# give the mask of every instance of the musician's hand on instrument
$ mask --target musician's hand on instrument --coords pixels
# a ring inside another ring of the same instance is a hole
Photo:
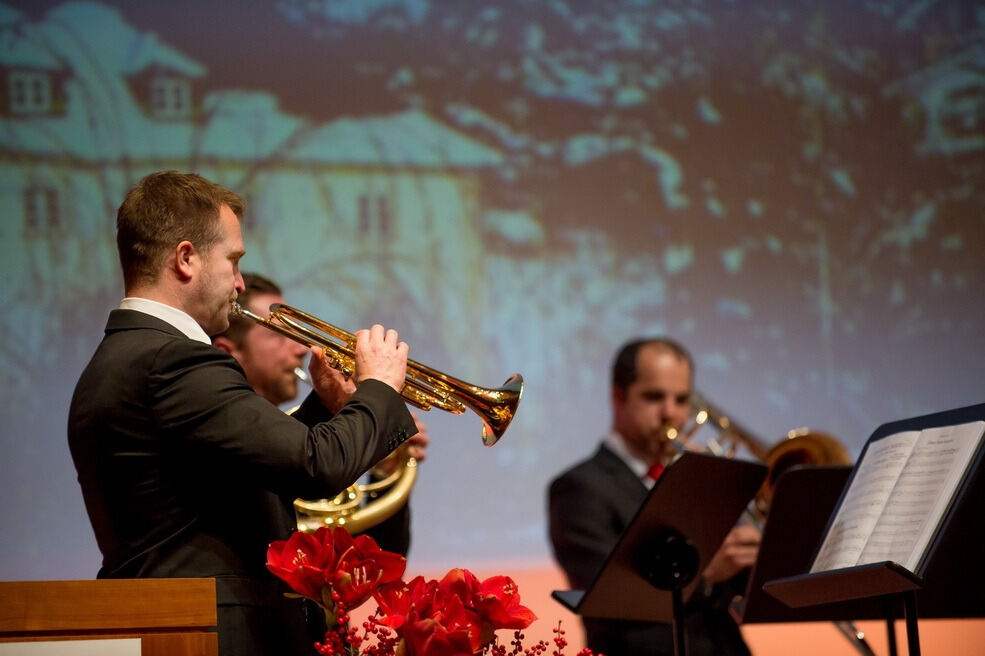
[[[394,330],[385,330],[381,324],[375,324],[368,330],[364,329],[356,332],[355,357],[355,381],[357,385],[369,378],[377,379],[389,385],[399,393],[405,384],[407,360],[409,348],[405,342],[398,341],[398,333]]]
[[[749,525],[738,525],[731,530],[703,573],[703,578],[710,583],[716,583],[730,579],[741,571],[752,566],[755,562],[758,552],[761,536],[759,530]]]
[[[330,367],[320,347],[312,347],[309,368],[310,377],[312,385],[325,407],[334,413],[338,413],[356,390],[356,384],[351,378],[347,378],[335,368]]]

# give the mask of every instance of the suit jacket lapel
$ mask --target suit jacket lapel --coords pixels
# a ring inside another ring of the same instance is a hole
[[[648,490],[643,483],[618,455],[611,450],[603,443],[598,449],[595,458],[610,487],[613,504],[618,510],[624,528],[628,525],[646,496]]]

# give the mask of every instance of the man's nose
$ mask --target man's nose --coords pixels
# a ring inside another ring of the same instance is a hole
[[[661,415],[665,422],[677,422],[686,416],[686,410],[685,406],[673,400],[666,400],[661,406]]]

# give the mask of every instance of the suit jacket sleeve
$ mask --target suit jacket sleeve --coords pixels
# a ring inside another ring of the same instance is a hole
[[[588,588],[618,539],[622,528],[613,525],[612,510],[603,493],[581,472],[573,471],[555,480],[550,486],[549,499],[550,536],[555,556],[567,576],[572,587],[578,589]]]
[[[310,427],[287,415],[253,392],[234,358],[210,346],[181,339],[165,343],[155,356],[148,384],[158,427],[172,438],[184,442],[190,450],[231,473],[246,476],[276,492],[312,498],[330,496],[353,483],[366,470],[417,430],[400,396],[385,383],[367,379],[337,415]]]
[[[365,533],[374,539],[381,549],[402,554],[406,556],[409,551],[411,539],[410,527],[411,521],[409,502],[402,506],[393,516],[368,529]],[[331,419],[333,415],[322,403],[316,393],[312,392],[306,398],[293,416],[309,426]]]

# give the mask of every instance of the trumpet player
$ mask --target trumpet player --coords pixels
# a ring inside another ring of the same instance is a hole
[[[678,451],[668,438],[669,429],[682,430],[689,416],[693,379],[693,362],[689,353],[679,344],[663,337],[634,340],[623,346],[614,359],[611,390],[612,426],[594,455],[561,474],[549,486],[550,536],[555,556],[573,588],[587,589],[657,478]],[[746,525],[734,527],[701,575],[702,582],[685,608],[685,634],[691,656],[722,656],[750,654],[737,626],[728,613],[729,601],[745,589],[740,576],[755,563],[760,537],[757,529]],[[642,656],[674,653],[672,626],[665,624],[584,618],[588,648],[608,656]]]
[[[246,252],[241,230],[242,200],[234,193],[195,174],[164,171],[146,176],[127,194],[117,213],[117,241],[126,295],[119,308],[110,313],[104,337],[77,384],[68,415],[68,439],[88,513],[104,560],[98,578],[169,577],[212,577],[216,579],[219,655],[258,656],[313,653],[300,605],[282,596],[285,587],[264,568],[267,543],[285,536],[272,505],[277,498],[330,496],[352,484],[360,475],[418,431],[400,393],[406,376],[408,348],[395,332],[377,325],[356,334],[355,392],[335,414],[314,399],[291,417],[255,393],[233,356],[212,346],[209,336],[226,330],[232,303],[245,287],[238,265]],[[331,374],[317,351],[310,367],[316,388]]]
[[[231,314],[228,329],[212,337],[213,344],[234,357],[242,368],[249,383],[260,396],[277,406],[293,401],[298,395],[298,371],[302,368],[309,349],[296,341],[236,314]],[[236,299],[239,304],[259,316],[267,317],[271,304],[285,302],[280,287],[273,281],[255,273],[243,273],[244,289]],[[383,549],[407,555],[411,542],[409,505],[405,504],[396,514],[367,531]],[[356,390],[354,382],[343,377],[336,369],[329,368],[320,372],[324,377],[313,393],[318,397],[310,401],[322,405],[331,413],[338,413]],[[419,462],[424,461],[429,440],[424,422],[412,412],[418,432],[406,441],[399,455],[412,457]],[[396,452],[373,467],[371,477],[384,478],[402,463]],[[293,510],[289,500],[285,500],[286,511],[283,517],[285,535],[293,529]],[[312,371],[305,379],[317,383]]]

